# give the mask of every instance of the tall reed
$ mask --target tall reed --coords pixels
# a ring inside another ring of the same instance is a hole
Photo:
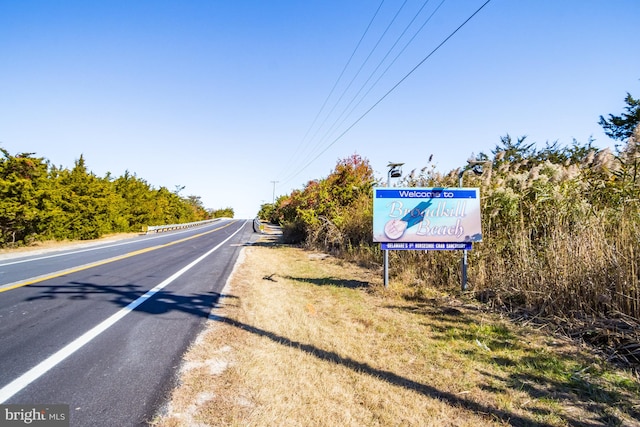
[[[560,164],[547,160],[526,159],[516,162],[505,161],[499,152],[491,162],[491,177],[468,177],[469,185],[481,188],[483,227],[483,242],[475,244],[469,255],[469,283],[472,289],[482,295],[490,295],[494,302],[512,308],[523,308],[544,314],[574,317],[606,315],[617,311],[640,319],[639,268],[640,219],[637,166],[624,152],[616,157],[609,151],[590,150],[580,162],[566,161]],[[454,289],[460,284],[459,254],[439,253],[397,253],[394,269],[409,269],[417,279],[415,285]],[[447,176],[430,175],[420,180],[434,186],[450,183],[455,171]]]

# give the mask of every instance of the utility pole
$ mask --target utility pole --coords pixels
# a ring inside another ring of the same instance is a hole
[[[271,181],[271,182],[273,185],[273,189],[272,204],[275,204],[275,189],[276,183],[280,182],[278,181]]]

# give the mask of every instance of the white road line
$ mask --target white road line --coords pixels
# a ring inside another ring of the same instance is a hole
[[[0,405],[20,391],[95,338],[129,313],[137,307],[204,259],[223,245],[238,233],[245,226],[244,222],[241,227],[219,244],[156,286],[140,297],[76,339],[5,386],[0,389]]]

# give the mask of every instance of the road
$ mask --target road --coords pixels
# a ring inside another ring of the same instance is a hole
[[[24,257],[0,260],[0,404],[69,404],[71,426],[118,426],[143,425],[152,420],[175,384],[182,354],[200,331],[217,302],[242,246],[255,238],[250,222],[225,220],[187,231],[139,237],[109,244]]]

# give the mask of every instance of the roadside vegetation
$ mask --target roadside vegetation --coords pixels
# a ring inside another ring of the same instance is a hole
[[[524,321],[552,322],[559,331],[581,338],[603,349],[611,359],[636,366],[640,363],[640,173],[640,101],[627,94],[625,114],[600,118],[600,123],[609,136],[620,141],[615,151],[595,147],[592,141],[564,146],[550,142],[540,149],[522,137],[515,140],[506,135],[489,154],[481,153],[472,160],[484,162],[483,174],[464,173],[464,186],[480,188],[484,239],[469,252],[469,289],[479,299]],[[326,251],[362,265],[379,268],[382,257],[378,245],[372,243],[372,187],[379,185],[367,160],[356,155],[338,162],[334,171],[325,178],[309,182],[304,188],[279,198],[275,204],[263,206],[260,217],[282,226],[287,241]],[[458,294],[460,285],[460,253],[456,251],[390,251],[391,284],[406,286],[406,298],[419,301],[435,290]],[[413,171],[396,183],[400,186],[456,187],[461,169],[440,174],[429,160],[422,169]]]
[[[53,166],[45,158],[35,157],[33,153],[23,153],[12,155],[0,146],[0,248],[32,244],[36,242],[52,240],[84,240],[97,238],[114,233],[141,232],[145,226],[191,222],[223,216],[233,217],[233,209],[229,208],[216,211],[205,210],[198,196],[183,197],[179,194],[182,188],[178,187],[173,193],[164,187],[155,188],[144,180],[128,172],[117,178],[111,176],[99,177],[89,171],[82,155],[71,169]]]

